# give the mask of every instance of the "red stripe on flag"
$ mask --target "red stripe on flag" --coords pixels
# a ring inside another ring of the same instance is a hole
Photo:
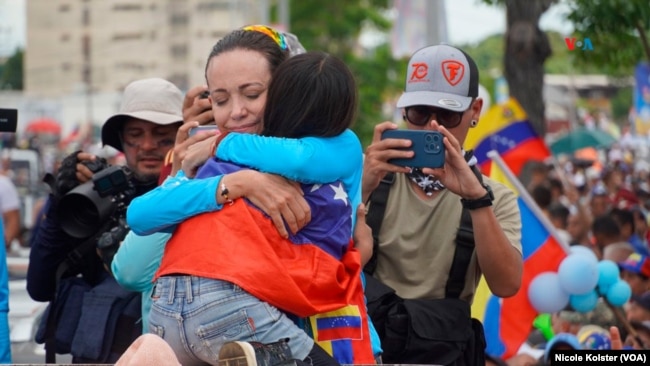
[[[506,349],[502,358],[506,359],[515,355],[520,347],[525,341],[529,335],[532,329],[532,324],[535,318],[538,314],[530,302],[528,296],[528,288],[534,277],[543,272],[550,271],[557,271],[560,264],[567,254],[560,244],[550,235],[542,246],[531,255],[524,263],[521,288],[515,296],[503,299],[501,309],[501,339]]]
[[[544,142],[539,138],[532,138],[522,142],[514,148],[502,154],[501,157],[515,175],[518,176],[525,164],[531,161],[542,161],[549,157],[550,153]]]
[[[356,327],[339,327],[328,329],[319,329],[317,332],[318,341],[328,341],[344,339],[362,339],[362,329],[358,326]]]

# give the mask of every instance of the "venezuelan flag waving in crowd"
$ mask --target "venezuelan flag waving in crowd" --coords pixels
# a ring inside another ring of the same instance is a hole
[[[486,352],[491,355],[498,356],[506,359],[516,354],[531,332],[534,319],[538,314],[529,300],[528,295],[528,287],[535,276],[543,272],[557,270],[562,260],[568,255],[569,249],[567,245],[556,239],[552,225],[539,209],[532,198],[505,164],[504,159],[493,151],[488,155],[492,161],[490,171],[490,177],[508,186],[517,194],[522,224],[522,248],[524,264],[521,289],[511,298],[501,298],[491,295],[487,297],[483,319],[487,344]]]
[[[477,126],[470,131],[464,144],[466,150],[472,149],[483,174],[489,175],[490,163],[487,153],[492,150],[496,150],[513,173],[518,176],[527,161],[542,161],[551,156],[551,152],[543,140],[535,131],[522,108],[515,99],[509,98],[506,102],[492,106],[481,118]]]

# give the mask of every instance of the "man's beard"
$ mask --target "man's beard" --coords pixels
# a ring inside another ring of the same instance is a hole
[[[143,173],[136,171],[134,171],[133,178],[135,181],[141,184],[146,184],[157,183],[160,173]]]

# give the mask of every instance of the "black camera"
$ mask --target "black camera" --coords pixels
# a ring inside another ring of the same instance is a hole
[[[17,109],[6,109],[0,108],[0,132],[4,132],[15,133],[17,128],[18,113]]]
[[[136,191],[132,181],[132,172],[127,166],[109,166],[93,175],[92,180],[81,184],[64,195],[59,202],[59,218],[62,229],[70,236],[81,239],[85,239],[101,232],[105,232],[118,226],[126,226],[124,219],[128,205],[135,196]]]

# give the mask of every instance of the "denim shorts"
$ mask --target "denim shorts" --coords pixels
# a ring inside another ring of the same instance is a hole
[[[216,364],[218,360],[218,353],[223,344],[230,341],[255,341],[265,343],[272,343],[284,338],[290,338],[289,345],[295,358],[304,360],[312,349],[314,342],[309,336],[280,310],[256,298],[239,287],[229,282],[193,276],[178,275],[158,278],[152,293],[153,302],[149,318],[149,331],[165,339],[173,349],[182,365],[193,365]]]

